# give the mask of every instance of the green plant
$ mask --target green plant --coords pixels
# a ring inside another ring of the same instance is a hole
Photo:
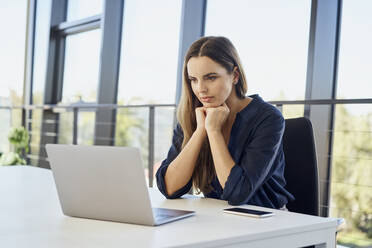
[[[25,149],[26,154],[27,153],[29,148],[28,149],[29,143],[29,134],[27,130],[23,127],[12,127],[8,135],[8,139],[9,141],[14,147],[16,153],[21,155],[22,150]]]
[[[27,130],[23,127],[14,127],[9,131],[8,138],[8,139],[14,151],[8,152],[1,155],[0,160],[0,165],[25,165],[26,161],[23,157],[23,152],[28,152],[29,150],[29,134]]]
[[[25,165],[26,163],[25,159],[24,159],[18,154],[14,152],[10,152],[3,154],[0,159],[0,165]]]

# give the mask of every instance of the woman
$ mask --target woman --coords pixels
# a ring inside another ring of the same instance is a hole
[[[249,204],[273,208],[285,208],[285,204],[294,197],[285,188],[284,170],[285,164],[282,146],[282,137],[284,130],[284,120],[280,112],[273,106],[265,102],[257,95],[246,97],[247,85],[245,75],[237,51],[229,40],[224,37],[203,37],[193,43],[186,54],[183,70],[183,82],[182,93],[177,113],[178,124],[174,131],[172,144],[167,157],[162,163],[156,174],[158,189],[168,198],[177,198],[188,192],[193,184],[196,190],[203,193],[205,197],[209,197],[226,200],[232,205]]]

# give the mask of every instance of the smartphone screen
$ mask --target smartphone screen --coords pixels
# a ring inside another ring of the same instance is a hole
[[[226,213],[241,215],[253,217],[258,218],[263,218],[273,216],[274,214],[275,213],[271,212],[257,210],[242,208],[230,208],[222,210]]]

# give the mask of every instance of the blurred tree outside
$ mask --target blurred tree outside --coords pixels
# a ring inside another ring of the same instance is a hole
[[[59,132],[58,143],[61,144],[72,144],[73,140],[73,113],[71,110],[70,112],[64,111],[66,112],[61,112],[59,115]],[[83,128],[85,127],[80,127]]]
[[[79,111],[78,115],[77,142],[79,144],[89,145],[93,145],[94,144],[95,120],[96,114],[95,112],[91,112]],[[72,131],[70,137],[72,138]],[[71,123],[72,121],[72,116],[71,118]]]
[[[304,105],[294,104],[285,104],[287,105],[282,105],[282,111],[281,109],[282,114],[285,119],[303,117],[304,115]],[[284,91],[282,90],[280,90],[280,92],[278,94],[272,101],[283,101],[288,99],[286,96]],[[303,98],[301,99],[301,97],[296,97],[296,99],[294,100],[303,100]],[[268,100],[266,99],[265,99],[263,100]]]
[[[149,121],[145,121],[148,115],[148,108],[145,108],[144,112],[142,107],[127,107],[125,108],[118,108],[116,114],[115,137],[115,146],[127,146],[138,147],[141,152],[143,163],[144,168],[148,168],[147,162],[148,160],[148,125],[145,124]],[[124,103],[124,101],[119,101],[117,105],[130,105]]]
[[[336,105],[336,115],[334,133],[333,150],[332,173],[331,198],[330,215],[334,217],[343,217],[346,221],[346,226],[338,235],[338,242],[349,247],[372,247],[372,111],[364,115],[354,115],[349,112],[346,106],[342,105]]]

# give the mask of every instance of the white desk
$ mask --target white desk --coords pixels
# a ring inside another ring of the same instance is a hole
[[[212,199],[189,197],[184,199],[166,200],[155,188],[150,190],[153,206],[191,210],[196,210],[196,216],[188,218],[156,227],[152,227],[68,217],[63,215],[59,203],[51,171],[44,169],[26,166],[6,167],[0,167],[0,247],[123,247],[254,247],[298,247],[313,244],[320,244],[319,247],[335,247],[336,220],[327,218],[316,217],[282,211],[274,210],[276,216],[265,219],[258,219],[222,213],[222,209],[228,207],[227,202]],[[263,208],[253,207],[259,210]]]

